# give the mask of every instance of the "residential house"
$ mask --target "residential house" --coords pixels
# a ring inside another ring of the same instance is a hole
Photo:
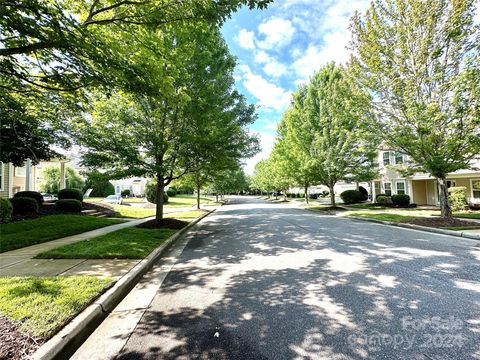
[[[439,206],[439,196],[437,180],[429,174],[419,173],[409,176],[404,176],[396,169],[407,163],[408,157],[402,152],[389,149],[379,149],[378,154],[380,177],[373,182],[372,191],[373,202],[377,194],[384,194],[388,195],[401,194],[406,194],[410,196],[410,201],[419,205],[428,205]],[[459,186],[466,187],[467,191],[467,200],[471,203],[480,203],[480,159],[473,164],[471,169],[460,170],[447,175],[447,187]]]
[[[20,191],[40,191],[40,186],[42,179],[41,173],[46,164],[42,162],[37,165],[32,165],[31,161],[27,160],[22,167],[16,167],[9,163],[0,163],[0,197],[9,198],[13,197],[14,194]],[[57,159],[53,159],[47,164],[60,166],[60,173],[61,177],[60,182],[60,188],[66,188],[65,165],[70,159],[62,158]]]
[[[130,190],[131,195],[134,196],[141,197],[145,196],[145,190],[146,184],[148,180],[145,178],[126,178],[128,179],[114,180],[110,181],[114,186],[116,195],[120,195],[123,190]]]

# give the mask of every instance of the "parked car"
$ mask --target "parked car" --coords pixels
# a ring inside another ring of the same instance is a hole
[[[43,197],[44,201],[52,201],[57,199],[57,197],[55,195],[47,193],[41,193],[41,194]]]
[[[111,204],[115,204],[120,205],[122,202],[122,197],[119,195],[108,195],[103,201],[103,202]]]

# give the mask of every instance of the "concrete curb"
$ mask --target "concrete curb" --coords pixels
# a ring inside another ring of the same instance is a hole
[[[471,234],[465,233],[461,231],[457,231],[442,229],[428,227],[417,225],[412,224],[400,223],[371,219],[364,218],[352,216],[345,216],[347,218],[369,222],[399,227],[413,229],[428,232],[441,234],[446,235],[459,237],[477,240],[480,240],[480,235]]]
[[[217,209],[213,209],[193,221],[188,225],[173,235],[142,260],[126,274],[122,277],[108,290],[72,320],[50,339],[45,343],[32,355],[31,360],[37,360],[68,359],[128,293],[138,282],[145,273],[149,271],[152,267],[175,241],[200,221],[215,211]]]

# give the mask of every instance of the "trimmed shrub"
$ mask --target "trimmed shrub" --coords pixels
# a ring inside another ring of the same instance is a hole
[[[82,202],[83,200],[83,195],[81,191],[77,189],[63,189],[58,192],[58,200],[70,199],[74,199],[79,201]]]
[[[368,199],[368,192],[363,186],[359,186],[358,191],[362,194],[363,198],[363,202],[364,201]]]
[[[464,210],[468,208],[467,197],[466,193],[467,191],[466,187],[451,187],[447,190],[449,190],[449,198],[452,209],[452,211],[460,211]]]
[[[177,193],[175,189],[173,188],[171,188],[166,191],[166,192],[169,198],[170,197],[175,197]]]
[[[152,203],[156,204],[156,182],[155,180],[151,180],[146,184],[145,191],[145,196],[150,203]],[[168,203],[169,197],[164,191],[164,193],[163,200],[164,204]]]
[[[387,197],[391,197],[391,195],[386,195],[388,194],[379,193],[381,194],[376,194],[375,197],[375,202],[378,202],[378,197],[382,197],[380,196]]]
[[[56,203],[56,207],[60,210],[66,212],[73,212],[77,213],[81,212],[82,208],[82,204],[79,200],[73,199],[61,199],[63,200],[58,200]]]
[[[39,206],[37,201],[35,199],[28,197],[15,197],[11,199],[10,200],[14,214],[24,215],[29,214],[34,214],[38,213]]]
[[[3,198],[0,198],[0,223],[6,223],[10,221],[13,209],[11,202],[7,199]]]
[[[363,196],[361,192],[357,190],[346,190],[340,194],[340,196],[344,204],[354,204],[363,201]]]
[[[44,199],[41,193],[34,191],[20,191],[13,195],[14,198],[19,197],[24,197],[31,198],[37,201],[37,202],[40,206],[44,201]]]
[[[377,196],[376,197],[376,203],[383,205],[385,205],[392,204],[392,200],[390,196],[384,195],[379,195]]]
[[[121,191],[121,196],[124,197],[130,196],[131,193],[129,189],[125,189]]]
[[[410,196],[405,194],[398,194],[396,195],[392,195],[391,199],[393,203],[394,204],[398,206],[405,207],[407,207],[410,203]]]

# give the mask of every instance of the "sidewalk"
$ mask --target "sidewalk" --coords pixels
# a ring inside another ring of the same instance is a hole
[[[58,247],[107,234],[122,229],[134,226],[153,218],[154,217],[128,221],[124,223],[109,226],[67,237],[11,251],[0,254],[0,276],[41,276],[86,275],[92,275],[100,277],[108,277],[115,280],[121,277],[137,264],[142,259],[124,260],[98,259],[94,260],[80,259],[32,259],[38,254]]]

